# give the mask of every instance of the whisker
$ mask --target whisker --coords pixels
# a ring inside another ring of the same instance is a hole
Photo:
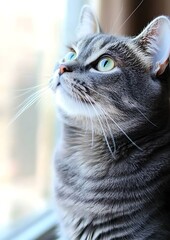
[[[93,147],[94,143],[94,131],[93,120],[91,116],[89,108],[86,102],[86,101],[89,102],[87,98],[86,97],[87,96],[80,96],[83,98],[84,106],[86,107],[89,114],[91,125],[91,132],[92,136],[91,143],[91,147]],[[87,120],[88,120],[86,115],[86,123],[86,125],[88,121]],[[80,95],[80,92],[79,93]],[[84,99],[85,98],[85,101]]]
[[[98,92],[92,88],[88,86],[88,88],[92,91],[96,93],[100,96],[108,100],[109,100],[110,103],[110,99],[106,96]],[[118,101],[114,100],[114,102],[120,104]]]
[[[156,125],[150,120],[149,119],[139,108],[134,105],[136,104],[133,104],[133,108],[134,106],[138,112],[150,123],[154,126],[157,127],[157,125]],[[96,93],[102,97],[110,101],[110,99],[106,96],[99,93],[90,87],[88,85],[88,88],[92,91]],[[119,105],[121,105],[118,101],[112,100],[113,101]]]
[[[31,91],[38,88],[45,86],[47,86],[47,83],[43,83],[32,87],[17,89],[12,89],[13,91],[18,92],[22,92],[27,91],[25,92],[30,91]]]
[[[137,147],[137,149],[141,150],[142,152],[142,149],[130,138],[127,134],[115,121],[115,120],[112,119],[112,117],[109,117],[111,116],[107,113],[106,112],[99,104],[99,107],[103,112],[107,117],[108,115],[108,117],[117,127],[127,138],[133,145]],[[97,102],[96,104],[98,105]]]
[[[94,133],[93,120],[90,114],[90,111],[88,106],[86,102],[86,101],[89,102],[90,105],[92,103],[90,102],[89,101],[86,96],[88,96],[84,93],[86,95],[84,95],[79,91],[75,88],[74,87],[74,91],[78,94],[77,95],[81,97],[84,103],[84,106],[81,102],[81,101],[76,100],[81,103],[82,107],[85,108],[86,106],[88,113],[89,111],[90,122],[91,120],[91,125],[92,131],[91,129],[92,137],[92,142],[91,140],[92,144],[91,146],[93,147],[94,143]],[[87,126],[87,115],[86,117],[86,124]],[[87,131],[87,127],[86,126],[86,131]],[[77,100],[77,97],[76,98]]]
[[[150,123],[154,126],[157,127],[159,127],[157,125],[152,122],[152,121],[147,118],[149,117],[146,117],[144,113],[138,108],[135,106],[135,107],[140,114]]]
[[[121,15],[123,11],[124,6],[122,5],[124,4],[121,4],[121,8],[117,16],[116,17],[115,21],[114,21],[110,31],[110,34],[112,34],[115,27],[120,18]],[[113,19],[112,18],[112,20],[113,20]]]
[[[34,97],[35,97],[39,94],[45,90],[48,90],[48,87],[45,87],[41,89],[36,91],[36,92],[27,97],[22,103],[18,105],[16,109],[17,109],[23,106],[30,100]]]
[[[96,102],[95,103],[95,104],[98,108],[100,110],[104,113],[105,119],[106,122],[109,129],[110,134],[114,145],[114,149],[116,149],[116,147],[113,135],[112,135],[110,127],[108,123],[108,121],[106,121],[107,117],[106,119],[106,115],[116,126],[126,137],[134,146],[140,150],[142,150],[128,135],[116,122],[117,121],[113,120],[111,116],[105,111],[101,105],[100,105],[90,97],[90,96],[86,94],[85,96],[81,95],[81,98],[85,98],[90,104],[96,113],[97,113],[96,116],[97,117],[103,133],[106,143],[110,152],[111,152],[111,153],[113,157],[113,153],[112,151],[106,135],[105,131],[103,127],[102,122],[100,115],[97,110],[92,102]],[[80,96],[80,91],[77,91],[77,88],[76,90]],[[71,87],[69,88],[72,89],[71,85],[69,84],[67,84]],[[92,88],[88,88],[91,89],[93,92],[93,89]],[[94,91],[97,93],[95,90]],[[103,96],[102,93],[101,95]],[[92,99],[92,101],[90,100]],[[80,100],[79,102],[81,102]],[[86,107],[86,104],[85,105]]]
[[[98,111],[97,110],[94,106],[91,101],[88,97],[89,96],[86,96],[88,99],[95,112],[97,113],[96,116],[97,117],[102,130],[106,143],[110,152],[112,156],[114,156],[109,143],[105,132],[103,127],[102,124],[100,117],[98,114]]]
[[[27,95],[34,91],[36,92],[32,93],[33,94],[37,92],[39,90],[29,90],[24,93],[22,93],[14,97],[14,99],[17,99]]]
[[[75,88],[74,89],[74,93],[72,87],[72,86],[70,82],[71,81],[67,81],[67,84],[69,85],[67,85],[71,91],[73,93],[71,94],[73,99],[75,96],[76,101],[80,103],[82,107],[83,109],[84,107],[85,106],[81,103],[82,102],[78,100],[76,93],[79,94],[81,93]],[[87,125],[88,127],[88,122],[87,117],[86,115],[86,133],[88,128]],[[81,97],[83,97],[82,95]]]
[[[22,112],[23,113],[28,109],[39,99],[46,93],[47,93],[47,89],[44,89],[42,93],[42,91],[38,94],[32,98],[23,106],[22,107],[16,114],[8,124],[7,127],[8,127],[21,116]]]
[[[142,0],[132,12],[121,25],[118,30],[119,32],[121,29],[125,24],[133,15],[139,8],[142,4],[144,1],[145,0]]]
[[[42,94],[39,99],[35,102],[35,105],[38,105],[42,102],[46,103],[44,104],[50,103],[51,105],[51,102],[49,98],[48,92],[47,91],[43,93]]]
[[[80,96],[83,100],[84,104],[84,106],[81,102],[80,100],[80,102],[83,108],[86,107],[89,114],[90,119],[91,123],[91,132],[92,134],[91,147],[93,147],[94,141],[94,131],[93,120],[91,116],[89,108],[86,102],[85,101],[86,99],[86,101],[90,103],[88,99],[87,100],[86,95],[84,92],[85,95],[83,95],[80,91],[76,91],[79,96],[80,94]],[[86,117],[86,125],[87,123],[87,115]],[[85,99],[84,101],[84,97]]]
[[[113,136],[112,132],[107,119],[105,115],[106,114],[103,115],[104,117],[109,130],[111,139],[112,139],[114,149],[114,153],[116,151],[116,147],[115,140]],[[95,102],[96,105],[96,101],[90,96],[89,97],[93,100],[91,101]],[[102,108],[102,107],[101,106],[101,108]]]

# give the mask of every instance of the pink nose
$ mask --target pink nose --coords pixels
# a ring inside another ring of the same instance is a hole
[[[60,65],[59,70],[59,75],[61,75],[65,72],[70,72],[69,68],[68,67],[64,65]]]

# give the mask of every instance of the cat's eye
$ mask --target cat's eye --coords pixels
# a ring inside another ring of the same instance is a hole
[[[67,62],[75,60],[77,57],[77,53],[73,51],[71,51],[67,53],[64,58],[64,61]]]
[[[109,57],[104,57],[100,59],[96,67],[97,70],[102,72],[106,72],[111,70],[115,67],[115,63],[113,59]]]

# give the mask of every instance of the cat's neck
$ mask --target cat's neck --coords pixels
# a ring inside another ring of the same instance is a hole
[[[105,159],[112,159],[116,160],[124,158],[129,155],[132,150],[133,153],[138,152],[142,152],[148,142],[155,142],[158,137],[167,133],[168,131],[166,125],[158,127],[156,126],[150,126],[149,127],[150,123],[146,124],[144,128],[138,129],[130,128],[130,134],[127,130],[127,134],[120,132],[119,134],[115,134],[111,137],[105,134],[99,134],[95,132],[90,131],[80,127],[62,123],[62,140],[64,145],[64,149],[67,149],[67,154],[70,155],[74,154],[76,151],[79,155],[85,162],[88,159],[92,161],[96,161],[96,157],[101,158],[103,155]],[[154,149],[154,143],[153,146]]]
[[[140,147],[129,137],[129,140],[123,133],[117,134],[116,134],[111,137],[103,133],[104,134],[99,134],[95,132],[90,131],[83,128],[73,126],[65,124],[63,124],[63,128],[62,140],[64,145],[64,149],[67,149],[67,154],[71,155],[77,152],[82,160],[86,162],[88,160],[87,159],[92,162],[97,161],[97,157],[99,160],[103,155],[104,159],[114,159],[115,161],[119,159],[123,156],[128,155],[129,151],[133,150],[136,151],[140,151]]]

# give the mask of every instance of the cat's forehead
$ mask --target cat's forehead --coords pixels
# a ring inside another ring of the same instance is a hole
[[[75,49],[78,52],[79,58],[83,58],[86,59],[86,63],[90,62],[94,60],[98,57],[106,53],[108,49],[112,48],[116,48],[115,49],[124,41],[123,38],[119,38],[111,35],[103,34],[93,34],[80,39],[76,42],[74,43]]]
[[[103,34],[99,33],[100,34],[93,34],[80,39],[74,43],[73,48],[77,51],[79,59],[82,59],[85,64],[85,65],[90,63],[94,61],[99,57],[109,52],[115,54],[115,53],[122,56],[125,61],[128,59],[128,61],[131,60],[136,62],[138,60],[137,59],[144,64],[144,65],[149,66],[149,62],[145,55],[144,55],[135,43],[130,37],[116,36],[107,34]]]
[[[116,46],[117,44],[121,42],[121,39],[117,37],[111,35],[103,34],[94,34],[87,36],[78,40],[75,44],[79,52],[83,51],[84,52],[85,50],[95,52],[100,51],[102,49],[106,49],[114,45]]]
[[[100,33],[98,34],[91,34],[85,37],[81,38],[76,42],[77,46],[77,47],[81,48],[85,46],[88,47],[86,46],[98,48],[102,46],[107,44],[108,43],[116,41],[116,38],[114,36],[105,34],[100,34]]]

